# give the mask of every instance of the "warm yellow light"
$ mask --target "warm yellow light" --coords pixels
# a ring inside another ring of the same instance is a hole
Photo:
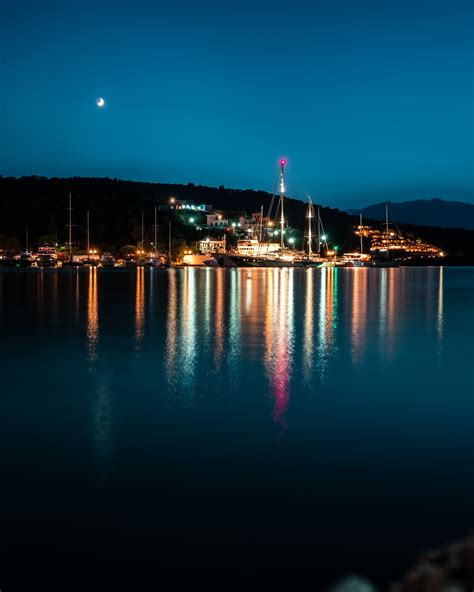
[[[175,203],[175,197],[171,197],[169,201],[171,203]]]

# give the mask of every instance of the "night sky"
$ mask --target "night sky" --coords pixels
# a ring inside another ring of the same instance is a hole
[[[339,207],[362,206],[387,199],[398,200],[436,197],[474,201],[474,53],[474,11],[472,2],[332,1],[317,3],[241,2],[193,3],[71,2],[3,3],[0,12],[1,90],[0,105],[0,173],[4,175],[90,176],[274,190],[278,158],[288,157],[288,194],[301,197],[308,191],[318,202]],[[99,95],[107,102],[102,110],[95,105]]]

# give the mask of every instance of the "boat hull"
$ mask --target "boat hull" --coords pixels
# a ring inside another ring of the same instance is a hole
[[[217,262],[218,266],[225,267],[273,267],[296,268],[305,267],[301,261],[268,258],[256,256],[239,255],[216,253],[214,256]]]

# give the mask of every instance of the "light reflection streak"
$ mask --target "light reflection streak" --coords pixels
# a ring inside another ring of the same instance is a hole
[[[182,385],[188,388],[194,387],[194,383],[197,345],[196,341],[197,327],[196,294],[196,275],[200,270],[188,267],[184,269],[181,309],[181,347],[180,345],[181,357],[180,372]]]
[[[290,394],[291,371],[293,360],[294,336],[294,298],[293,289],[294,270],[276,269],[269,271],[265,320],[265,338],[266,348],[264,360],[271,391],[274,400],[273,419],[285,429],[286,425],[286,416]]]
[[[350,268],[353,282],[352,287],[353,296],[352,301],[351,346],[352,359],[354,366],[360,363],[366,343],[367,304],[368,293],[367,286],[367,282],[369,270],[362,268]]]
[[[95,443],[97,468],[99,477],[102,481],[106,479],[112,451],[111,435],[112,419],[110,396],[110,380],[101,369],[98,351],[99,341],[99,314],[98,291],[98,271],[96,267],[90,267],[88,271],[87,321],[86,326],[87,358],[89,365],[89,371],[93,377],[95,394],[93,422],[93,439]]]
[[[231,386],[236,389],[239,376],[238,368],[239,362],[241,331],[241,299],[242,295],[241,282],[241,270],[233,269],[230,272],[230,295],[229,326],[228,357],[229,371],[231,379]]]
[[[379,334],[381,357],[389,360],[394,356],[393,343],[396,308],[396,282],[398,282],[398,290],[400,295],[400,283],[404,277],[401,274],[395,275],[398,270],[389,268],[385,269],[380,269],[380,279],[379,320]]]
[[[216,276],[216,301],[215,310],[216,308],[215,317],[215,339],[214,356],[216,371],[220,371],[224,344],[224,322],[223,318],[224,314],[224,279],[226,271],[225,269],[215,270]]]
[[[142,340],[144,335],[145,307],[145,291],[144,287],[145,279],[145,270],[143,266],[138,266],[136,269],[136,282],[135,305],[135,330],[136,350],[140,349]]]
[[[335,350],[335,343],[334,332],[337,325],[337,274],[338,270],[333,268],[324,268],[320,270],[320,285],[318,330],[318,345],[317,349],[318,357],[318,364],[320,371],[320,381],[325,383],[327,369],[329,361]]]
[[[439,269],[438,301],[437,302],[437,321],[436,325],[437,331],[438,347],[437,352],[440,356],[443,352],[443,345],[444,323],[444,304],[443,281],[444,268],[442,265]]]
[[[166,359],[166,369],[168,384],[173,385],[175,381],[178,345],[177,334],[177,319],[178,309],[176,280],[177,272],[174,270],[170,270],[168,278],[168,300],[167,323],[167,327],[166,348],[167,352]]]
[[[315,271],[311,267],[306,270],[305,278],[306,282],[304,328],[304,342],[303,365],[303,374],[305,383],[309,383],[312,377],[313,351],[314,327],[314,308],[313,291],[314,275]]]
[[[98,293],[97,290],[97,268],[92,266],[89,268],[88,287],[87,320],[87,332],[88,358],[90,362],[97,360],[97,347],[99,335]]]

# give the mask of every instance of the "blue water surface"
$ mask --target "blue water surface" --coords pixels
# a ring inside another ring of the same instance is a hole
[[[7,270],[0,271],[1,449],[0,525],[5,546],[27,555],[31,550],[75,548],[85,542],[100,549],[154,549],[157,545],[254,544],[306,545],[314,551],[314,573],[327,582],[354,571],[383,582],[400,575],[422,551],[464,536],[474,527],[474,397],[472,363],[474,269],[429,267],[388,269],[161,269]]]

